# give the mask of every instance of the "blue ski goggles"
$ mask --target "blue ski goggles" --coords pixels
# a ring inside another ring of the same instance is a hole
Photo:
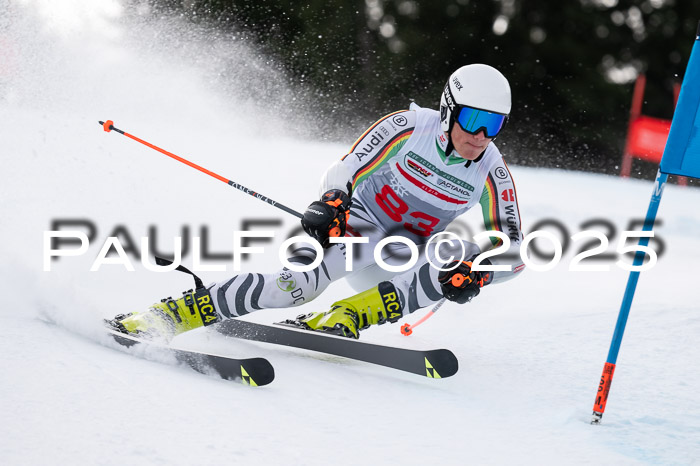
[[[476,134],[483,129],[487,138],[493,138],[497,136],[506,124],[508,116],[503,114],[495,113],[480,109],[466,106],[459,106],[455,111],[455,120],[464,131],[471,134]]]

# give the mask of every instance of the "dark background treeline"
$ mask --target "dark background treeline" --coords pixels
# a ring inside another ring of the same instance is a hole
[[[638,73],[646,73],[647,81],[643,114],[670,119],[673,112],[673,83],[682,79],[700,18],[700,0],[436,0],[419,2],[412,0],[151,0],[156,12],[173,12],[255,44],[288,78],[290,84],[312,108],[328,140],[360,133],[366,126],[384,114],[407,107],[409,100],[437,109],[442,88],[449,74],[461,65],[478,62],[490,64],[501,70],[510,81],[515,99],[509,127],[499,140],[499,146],[510,162],[523,165],[553,167],[618,174],[628,119],[634,81]],[[635,161],[633,176],[652,178],[657,168],[650,163]]]

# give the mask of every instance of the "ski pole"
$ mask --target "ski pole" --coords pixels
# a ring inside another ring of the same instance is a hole
[[[248,189],[240,184],[226,178],[181,157],[167,151],[139,138],[115,127],[112,119],[105,122],[99,121],[99,125],[103,126],[105,132],[109,132],[113,130],[159,152],[200,171],[213,177],[225,183],[258,199],[297,217],[302,219],[302,214],[259,193]]]
[[[410,336],[413,332],[413,328],[414,328],[422,323],[437,312],[447,299],[443,297],[431,310],[430,312],[425,315],[415,323],[411,325],[407,323],[403,325],[400,329],[401,333],[405,336]]]

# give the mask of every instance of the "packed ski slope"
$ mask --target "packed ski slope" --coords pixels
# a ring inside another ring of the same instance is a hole
[[[247,220],[280,219],[274,242],[242,264],[247,271],[278,269],[277,247],[297,225],[293,218],[115,133],[104,133],[96,121],[113,118],[115,125],[299,210],[315,198],[320,174],[353,140],[324,143],[295,138],[283,119],[275,119],[246,97],[254,81],[289,105],[295,89],[274,86],[274,73],[246,46],[183,31],[177,21],[145,22],[116,2],[75,2],[12,2],[0,15],[7,64],[0,75],[0,149],[3,178],[0,188],[0,278],[4,288],[0,319],[0,463],[11,465],[60,464],[418,464],[696,464],[700,459],[700,324],[698,283],[700,256],[700,191],[668,185],[658,214],[663,223],[655,231],[666,246],[657,264],[640,279],[603,424],[590,426],[590,413],[628,274],[608,259],[609,272],[570,272],[568,268],[581,243],[570,244],[558,267],[548,272],[527,271],[517,280],[487,288],[469,305],[448,304],[409,337],[400,336],[399,325],[386,325],[363,332],[362,340],[414,348],[450,348],[460,360],[460,372],[450,379],[434,380],[316,353],[227,339],[212,331],[198,330],[175,339],[175,346],[245,357],[264,356],[274,364],[277,378],[269,387],[253,388],[202,375],[147,355],[138,359],[119,350],[99,333],[100,320],[191,289],[191,280],[183,274],[149,272],[133,257],[134,272],[114,263],[89,271],[108,235],[131,236],[138,251],[140,236],[156,237],[159,250],[171,251],[174,236],[206,236],[210,253],[231,254],[233,233]],[[555,219],[572,235],[593,219],[612,222],[611,252],[631,220],[643,217],[652,188],[651,182],[513,166],[526,233],[541,220]],[[87,221],[96,228],[87,254],[51,261],[51,272],[44,271],[44,231],[67,219]],[[269,323],[325,306],[353,291],[346,282],[334,283],[322,297],[303,308],[259,311],[249,319]],[[207,282],[222,280],[234,274],[231,260],[205,260],[204,264],[227,269],[200,273]],[[477,214],[465,220],[475,231],[480,227]],[[228,75],[227,91],[214,91],[221,82]],[[401,322],[415,322],[427,309]]]

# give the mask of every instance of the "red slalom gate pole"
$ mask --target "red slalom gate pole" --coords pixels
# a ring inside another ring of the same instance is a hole
[[[200,171],[241,191],[297,217],[302,219],[302,214],[261,194],[251,190],[241,185],[218,174],[163,149],[137,137],[115,127],[112,120],[99,121],[105,132],[110,132],[113,130],[129,138],[176,160],[182,163]]]
[[[436,313],[444,303],[446,300],[446,298],[442,298],[433,308],[430,312],[426,313],[422,318],[412,325],[407,323],[403,325],[400,329],[401,333],[405,336],[409,336],[413,333],[413,329],[424,322]]]

